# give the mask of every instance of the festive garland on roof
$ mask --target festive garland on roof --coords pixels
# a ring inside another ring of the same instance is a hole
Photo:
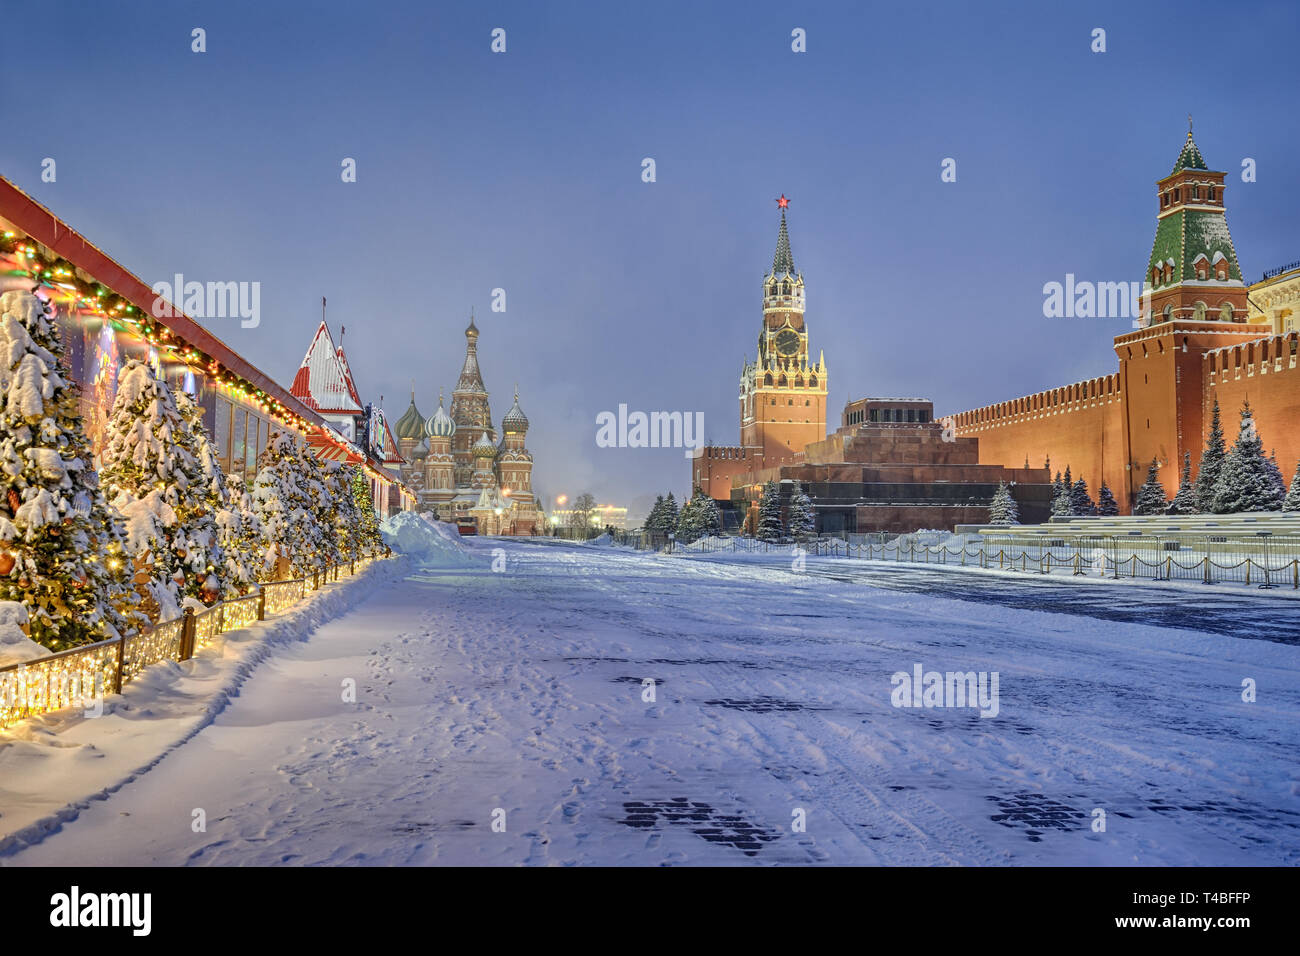
[[[263,411],[282,423],[304,433],[311,431],[315,425],[292,411],[272,395],[231,370],[223,367],[217,359],[190,345],[184,344],[170,329],[117,293],[100,283],[82,280],[74,263],[60,257],[50,255],[49,250],[27,237],[21,237],[10,230],[0,234],[0,254],[12,255],[35,282],[72,296],[76,309],[93,314],[121,329],[125,324],[153,346],[170,349],[178,360],[195,370],[203,372],[209,380],[246,402],[259,405]]]

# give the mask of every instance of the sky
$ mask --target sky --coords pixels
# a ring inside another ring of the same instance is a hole
[[[540,494],[581,494],[640,509],[657,492],[689,493],[689,465],[681,450],[598,448],[596,415],[618,410],[703,412],[708,442],[738,443],[738,376],[761,328],[761,276],[770,269],[779,220],[775,197],[787,195],[794,264],[805,278],[811,349],[827,353],[831,430],[845,401],[869,395],[924,395],[942,415],[1115,371],[1112,338],[1132,328],[1128,320],[1044,318],[1045,282],[1141,280],[1155,231],[1155,180],[1169,173],[1194,115],[1196,140],[1211,168],[1228,171],[1227,216],[1246,279],[1300,258],[1300,152],[1292,103],[1300,5],[1284,3],[891,4],[762,2],[619,4],[573,2],[475,3],[43,2],[38,17],[49,26],[13,46],[0,171],[142,279],[260,282],[261,324],[214,317],[203,324],[287,387],[317,327],[323,295],[363,395],[400,417],[411,396],[426,416],[459,375],[470,309],[480,330],[480,363],[498,423],[518,384]],[[41,181],[44,158],[57,160],[57,181]],[[1243,159],[1255,159],[1256,182],[1241,182]],[[206,31],[206,52],[192,52],[192,29]],[[505,29],[505,53],[491,51],[495,28]],[[939,176],[946,158],[957,161],[954,183]],[[505,312],[493,312],[493,289],[505,289]],[[806,52],[792,51],[794,29],[805,30]],[[346,158],[356,160],[356,182],[342,181]],[[655,160],[655,182],[643,182],[643,159]],[[1105,30],[1105,52],[1093,52],[1095,28]]]

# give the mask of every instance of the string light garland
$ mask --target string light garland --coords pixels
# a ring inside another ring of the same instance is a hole
[[[60,257],[46,258],[39,243],[6,230],[0,236],[0,254],[11,256],[33,281],[66,294],[77,310],[94,315],[111,324],[117,331],[127,328],[154,347],[168,349],[181,362],[245,403],[258,406],[263,412],[281,423],[304,433],[311,433],[315,425],[292,411],[276,398],[192,345],[182,343],[170,329],[120,295],[100,283],[87,281],[80,277],[74,264]]]

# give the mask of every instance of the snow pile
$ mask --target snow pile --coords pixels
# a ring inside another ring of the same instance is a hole
[[[384,543],[397,552],[411,556],[419,565],[427,567],[457,567],[468,566],[471,562],[455,528],[450,525],[428,519],[414,512],[405,511],[381,522],[380,528]]]
[[[28,623],[28,615],[25,606],[19,602],[0,602],[0,667],[27,662],[53,653],[30,639],[22,627]]]

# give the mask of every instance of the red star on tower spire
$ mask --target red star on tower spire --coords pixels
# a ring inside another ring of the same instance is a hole
[[[782,194],[781,197],[775,200],[779,207],[784,210],[789,207],[788,206],[791,201]]]

